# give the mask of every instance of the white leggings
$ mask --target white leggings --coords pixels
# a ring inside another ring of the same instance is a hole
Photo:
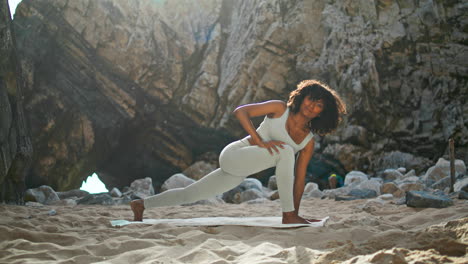
[[[246,138],[229,144],[224,148],[219,157],[220,167],[192,184],[184,188],[171,189],[159,194],[145,198],[144,203],[145,208],[177,205],[195,202],[201,200],[211,198],[219,194],[226,192],[239,185],[247,176],[261,171],[276,166],[276,176],[282,211],[287,212],[294,211],[293,195],[294,175],[294,166],[295,160],[293,148],[288,145],[283,145],[284,149],[278,148],[279,154],[275,152],[272,156],[266,148],[261,148],[255,145],[251,146]]]

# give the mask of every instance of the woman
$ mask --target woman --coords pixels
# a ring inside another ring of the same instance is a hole
[[[313,132],[322,135],[332,132],[337,126],[341,119],[341,115],[346,113],[345,104],[336,92],[326,85],[315,80],[306,80],[298,84],[297,89],[291,92],[287,104],[282,101],[275,100],[239,106],[233,112],[249,136],[234,142],[225,147],[219,157],[220,168],[208,174],[198,181],[184,188],[172,189],[157,195],[140,200],[133,200],[130,205],[133,212],[135,221],[142,221],[144,210],[148,208],[183,204],[213,197],[223,193],[239,185],[247,176],[272,167],[276,167],[276,176],[281,205],[283,213],[282,223],[286,224],[295,223],[309,223],[316,220],[306,220],[298,215],[301,198],[304,190],[306,171],[307,166],[313,154],[314,146]],[[265,115],[264,121],[255,130],[250,118]],[[294,157],[299,152],[297,161]]]

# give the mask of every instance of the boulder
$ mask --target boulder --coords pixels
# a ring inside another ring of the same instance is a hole
[[[305,185],[304,192],[304,193],[308,193],[316,190],[319,190],[318,184],[317,184],[313,182],[309,182]]]
[[[48,205],[60,200],[59,196],[57,194],[50,186],[43,185],[37,188],[27,190],[24,197],[25,201],[30,201]]]
[[[437,194],[437,195],[432,193],[421,191],[410,191],[406,193],[406,202],[407,206],[419,208],[444,208],[453,205],[453,201],[449,197],[445,195]]]
[[[362,172],[358,171],[350,171],[345,177],[344,185],[347,186],[353,183],[358,183],[363,181],[368,180],[368,176]]]
[[[254,178],[247,178],[238,186],[240,187],[244,190],[252,189],[252,188],[256,189],[260,191],[262,191],[262,184],[258,179]]]
[[[245,201],[255,200],[261,198],[265,198],[265,197],[264,193],[254,188],[246,190],[240,193],[240,203],[247,202]]]
[[[443,178],[439,180],[430,186],[433,189],[445,190],[446,188],[450,188],[451,183],[450,176]]]
[[[386,181],[393,181],[398,179],[403,178],[403,174],[398,170],[394,169],[387,169],[381,174],[382,178]]]
[[[306,198],[321,198],[324,196],[323,192],[319,190],[318,184],[312,182],[308,182],[310,183],[307,183],[304,189],[303,197]]]
[[[405,174],[404,175],[401,179],[409,178],[410,177],[417,176],[415,170],[411,170]]]
[[[184,170],[182,173],[183,174],[192,179],[197,180],[201,179],[203,177],[216,169],[216,168],[213,164],[203,161],[197,161]]]
[[[369,180],[365,180],[359,183],[357,186],[353,187],[353,189],[370,189],[375,191],[377,195],[380,195],[381,193],[381,188],[382,184],[379,180],[379,178],[372,178]]]
[[[335,197],[335,201],[345,201],[361,199],[365,199],[377,197],[377,193],[373,190],[367,189],[353,189],[346,195],[338,195]]]
[[[114,187],[109,193],[112,197],[114,197],[118,198],[122,196],[122,194],[118,188]]]
[[[258,180],[254,178],[246,178],[241,184],[234,188],[224,193],[223,192],[222,199],[226,202],[231,203],[235,203],[237,204],[242,202],[247,197],[253,196],[256,195],[250,192],[246,194],[245,193],[243,198],[242,193],[248,190],[253,189],[257,190],[260,194],[261,192],[262,194],[260,197],[265,197],[268,195],[263,194],[261,182]]]
[[[60,199],[77,198],[81,198],[86,196],[89,195],[89,192],[82,190],[78,189],[75,189],[71,190],[63,192],[57,192],[57,196],[58,195]]]
[[[276,175],[275,177],[274,175],[270,177],[268,183],[268,188],[272,190],[277,190],[277,186]]]
[[[342,187],[334,189],[329,189],[323,190],[323,193],[324,197],[331,199],[333,199],[338,196],[347,196],[351,189],[351,187],[347,186],[343,186],[345,187]]]
[[[448,161],[440,157],[435,166],[429,168],[424,176],[424,180],[430,180],[437,181],[444,178],[448,176],[450,176],[450,161]],[[465,163],[461,160],[455,160],[455,177],[466,174],[466,168]]]
[[[128,195],[122,195],[121,197],[117,198],[113,198],[115,206],[116,205],[127,205],[132,201],[132,197]],[[137,199],[139,199],[138,197]]]
[[[395,197],[400,198],[404,196],[405,195],[405,191],[401,190],[396,184],[392,182],[387,182],[389,183],[384,183],[381,188],[381,193],[384,194],[391,194]]]
[[[425,189],[425,187],[422,183],[416,182],[405,182],[403,183],[398,185],[398,186],[401,190],[405,192],[412,191],[421,191]]]
[[[454,185],[454,191],[456,192],[462,190],[466,192],[468,192],[468,176],[465,177],[456,181]]]
[[[155,193],[152,183],[152,179],[148,177],[147,177],[143,179],[138,179],[132,182],[130,186],[130,190],[136,195],[140,198],[146,198],[146,197],[154,195]]]
[[[115,204],[114,201],[111,196],[107,193],[99,193],[97,194],[90,194],[78,200],[77,201],[78,204],[83,205],[113,205]]]
[[[350,196],[352,196],[361,199],[373,198],[378,196],[377,192],[375,190],[369,189],[353,189],[347,194]]]
[[[179,173],[173,175],[165,181],[161,187],[161,192],[163,192],[170,189],[181,188],[183,188],[195,182],[196,181],[192,179],[184,175],[184,174]]]

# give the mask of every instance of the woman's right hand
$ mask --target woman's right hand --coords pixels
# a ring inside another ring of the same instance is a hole
[[[283,146],[285,143],[281,141],[276,140],[272,140],[270,141],[261,141],[257,143],[254,143],[254,145],[256,145],[262,148],[266,148],[271,155],[273,155],[273,151],[277,151],[275,152],[279,154],[279,150],[278,147],[284,149],[284,146]]]

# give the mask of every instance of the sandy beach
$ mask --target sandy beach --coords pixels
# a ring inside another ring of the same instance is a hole
[[[301,213],[309,217],[331,216],[325,227],[310,227],[290,229],[279,229],[259,227],[225,226],[201,227],[180,227],[163,224],[155,225],[135,224],[122,227],[111,227],[110,220],[121,219],[131,220],[132,214],[127,206],[24,206],[0,205],[0,263],[217,263],[365,263],[466,263],[468,238],[468,201],[455,199],[455,206],[441,209],[418,209],[396,204],[389,201],[384,205],[365,205],[368,200],[343,201],[308,199],[303,202]],[[251,216],[278,216],[280,212],[279,202],[269,201],[261,204],[233,204],[178,206],[147,210],[144,218],[182,218],[228,216],[234,217]]]

